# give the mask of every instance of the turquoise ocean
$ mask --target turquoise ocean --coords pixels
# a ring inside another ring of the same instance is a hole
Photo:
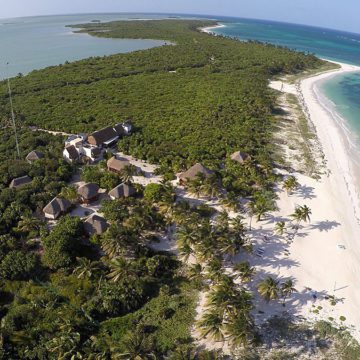
[[[240,40],[254,40],[287,47],[308,53],[312,53],[322,58],[360,66],[360,34],[351,33],[329,29],[284,23],[260,20],[240,19],[234,19],[224,18],[219,22],[226,27],[211,30],[216,34],[228,36],[236,38]],[[335,76],[325,81],[320,84],[320,89],[323,95],[327,98],[330,109],[338,120],[341,127],[345,126],[347,131],[352,133],[352,138],[360,152],[360,72],[356,72],[343,75]]]

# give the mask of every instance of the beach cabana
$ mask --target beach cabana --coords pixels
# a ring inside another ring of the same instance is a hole
[[[32,181],[32,179],[28,176],[26,175],[21,177],[13,179],[8,187],[16,189],[23,186],[30,184]]]
[[[80,197],[82,202],[86,204],[88,204],[97,199],[98,197],[99,186],[97,184],[93,183],[88,183],[83,185],[78,188],[78,194]]]
[[[136,190],[130,185],[122,183],[123,184],[121,184],[117,186],[109,192],[109,195],[112,200],[125,197],[130,197],[136,194]]]
[[[241,164],[245,164],[244,163],[251,160],[251,156],[245,152],[237,151],[231,155],[231,160],[235,161]]]
[[[197,163],[187,170],[179,175],[179,180],[181,185],[185,185],[188,181],[194,180],[199,174],[203,174],[205,176],[203,177],[208,177],[214,173],[213,171],[207,168],[201,164]]]
[[[85,232],[90,236],[94,234],[100,235],[106,231],[108,227],[108,225],[105,219],[95,214],[93,214],[85,220],[84,225]]]
[[[26,160],[30,163],[31,163],[40,159],[44,158],[44,154],[38,151],[34,150],[33,150],[26,156]]]
[[[44,207],[43,212],[46,218],[54,220],[58,218],[59,216],[64,214],[70,209],[71,205],[70,201],[67,200],[59,197],[56,197],[53,199]]]
[[[121,172],[125,167],[130,165],[130,162],[126,159],[118,159],[115,157],[111,157],[107,162],[107,167],[109,171],[117,173]]]

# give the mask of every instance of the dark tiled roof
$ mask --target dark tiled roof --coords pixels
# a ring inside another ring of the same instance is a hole
[[[196,164],[186,171],[180,174],[179,178],[184,180],[188,179],[191,180],[195,178],[196,178],[197,175],[201,173],[202,174],[206,177],[209,177],[212,173],[213,175],[213,171],[208,169],[201,164],[199,163]]]
[[[127,197],[129,197],[135,194],[136,192],[136,191],[131,185],[125,184],[120,184],[109,192],[109,196],[116,198]]]
[[[122,124],[116,124],[114,127],[114,129],[118,135],[119,136],[124,135],[125,133],[125,131]]]
[[[44,207],[43,212],[47,214],[55,215],[59,215],[62,212],[66,212],[71,206],[71,205],[70,201],[67,200],[59,197],[55,197],[51,202]]]
[[[13,179],[11,183],[10,184],[10,188],[16,188],[21,186],[26,185],[32,182],[32,179],[28,176],[26,175],[21,177]]]
[[[118,137],[118,133],[115,131],[113,127],[107,127],[105,128],[100,130],[93,133],[89,135],[88,141],[90,141],[91,136],[95,141],[95,144],[98,145],[102,145],[102,144],[115,138]]]
[[[88,183],[83,185],[78,188],[78,194],[83,198],[87,200],[89,200],[97,196],[98,195],[99,187],[97,184],[93,183]]]
[[[66,147],[67,152],[68,150],[69,157],[71,160],[75,160],[79,158],[79,154],[75,146],[73,145],[69,145],[71,146]]]
[[[29,161],[34,161],[38,160],[42,158],[44,158],[44,154],[38,151],[34,150],[35,151],[31,151],[26,157],[26,160]]]
[[[108,227],[108,225],[105,219],[95,214],[89,217],[84,223],[84,227],[86,232],[90,235],[94,234],[95,233],[99,235],[105,232]]]
[[[123,159],[121,160],[114,157],[112,157],[107,161],[107,165],[108,169],[114,170],[116,171],[120,171],[125,168],[125,167],[130,165],[130,163],[127,159]]]

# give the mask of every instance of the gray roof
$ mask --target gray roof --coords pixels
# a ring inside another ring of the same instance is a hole
[[[109,192],[109,196],[116,198],[127,197],[131,197],[129,196],[135,195],[136,191],[135,188],[134,188],[130,185],[122,183],[123,184],[121,184],[117,186]]]
[[[108,169],[117,170],[115,171],[120,171],[125,168],[125,167],[130,165],[130,162],[126,159],[117,159],[116,157],[112,157],[107,161],[107,165]]]
[[[95,234],[95,233],[99,235],[105,232],[108,227],[108,225],[105,219],[95,214],[88,217],[84,223],[84,225],[85,231],[90,235]]]
[[[38,151],[34,150],[35,151],[31,151],[26,157],[26,160],[29,161],[34,161],[38,160],[42,158],[44,158],[44,154]]]
[[[179,178],[183,180],[187,179],[191,180],[195,179],[198,174],[202,174],[206,177],[208,177],[212,174],[215,173],[211,170],[210,170],[201,164],[199,163],[197,163],[187,170],[179,175]]]
[[[236,161],[242,164],[247,161],[251,159],[250,155],[244,152],[238,151],[231,155],[231,159],[234,161]]]
[[[21,186],[26,185],[32,182],[32,179],[28,176],[26,175],[21,177],[13,179],[10,184],[10,188],[16,188]]]
[[[59,197],[56,197],[50,201],[50,203],[45,206],[43,210],[44,213],[54,215],[58,215],[63,212],[63,213],[67,211],[71,207],[71,203],[67,200]]]
[[[89,200],[97,196],[98,195],[99,187],[97,184],[93,183],[88,183],[83,185],[78,188],[78,194],[83,198],[87,200]]]

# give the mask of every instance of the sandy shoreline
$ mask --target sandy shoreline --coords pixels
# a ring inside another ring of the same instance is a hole
[[[341,69],[326,72],[302,80],[298,86],[288,84],[283,87],[283,91],[296,94],[304,109],[309,115],[321,145],[327,161],[327,167],[330,172],[319,180],[315,180],[301,174],[295,174],[302,188],[307,190],[302,195],[298,193],[289,197],[282,193],[278,202],[279,208],[278,216],[286,216],[294,206],[306,204],[312,209],[311,223],[303,227],[303,233],[301,237],[296,238],[290,248],[292,265],[287,269],[279,266],[278,275],[285,277],[293,277],[296,281],[298,291],[305,293],[305,288],[312,288],[319,294],[315,302],[299,298],[293,313],[315,320],[330,320],[338,324],[345,324],[351,327],[353,335],[360,341],[360,292],[358,288],[358,281],[360,273],[360,206],[358,189],[360,189],[349,151],[348,138],[322,93],[319,86],[324,80],[336,75],[356,71],[360,71],[359,67],[340,63]],[[332,306],[326,298],[327,294],[335,296],[339,301],[336,306]],[[280,84],[272,84],[272,88],[277,88]],[[319,305],[321,310],[314,312]],[[339,246],[345,246],[342,250]],[[272,270],[265,268],[268,272]]]
[[[211,26],[212,27],[201,28],[200,31],[210,34],[213,34],[213,31],[212,30],[219,28],[223,28],[227,26],[223,24],[217,24],[219,25]]]

